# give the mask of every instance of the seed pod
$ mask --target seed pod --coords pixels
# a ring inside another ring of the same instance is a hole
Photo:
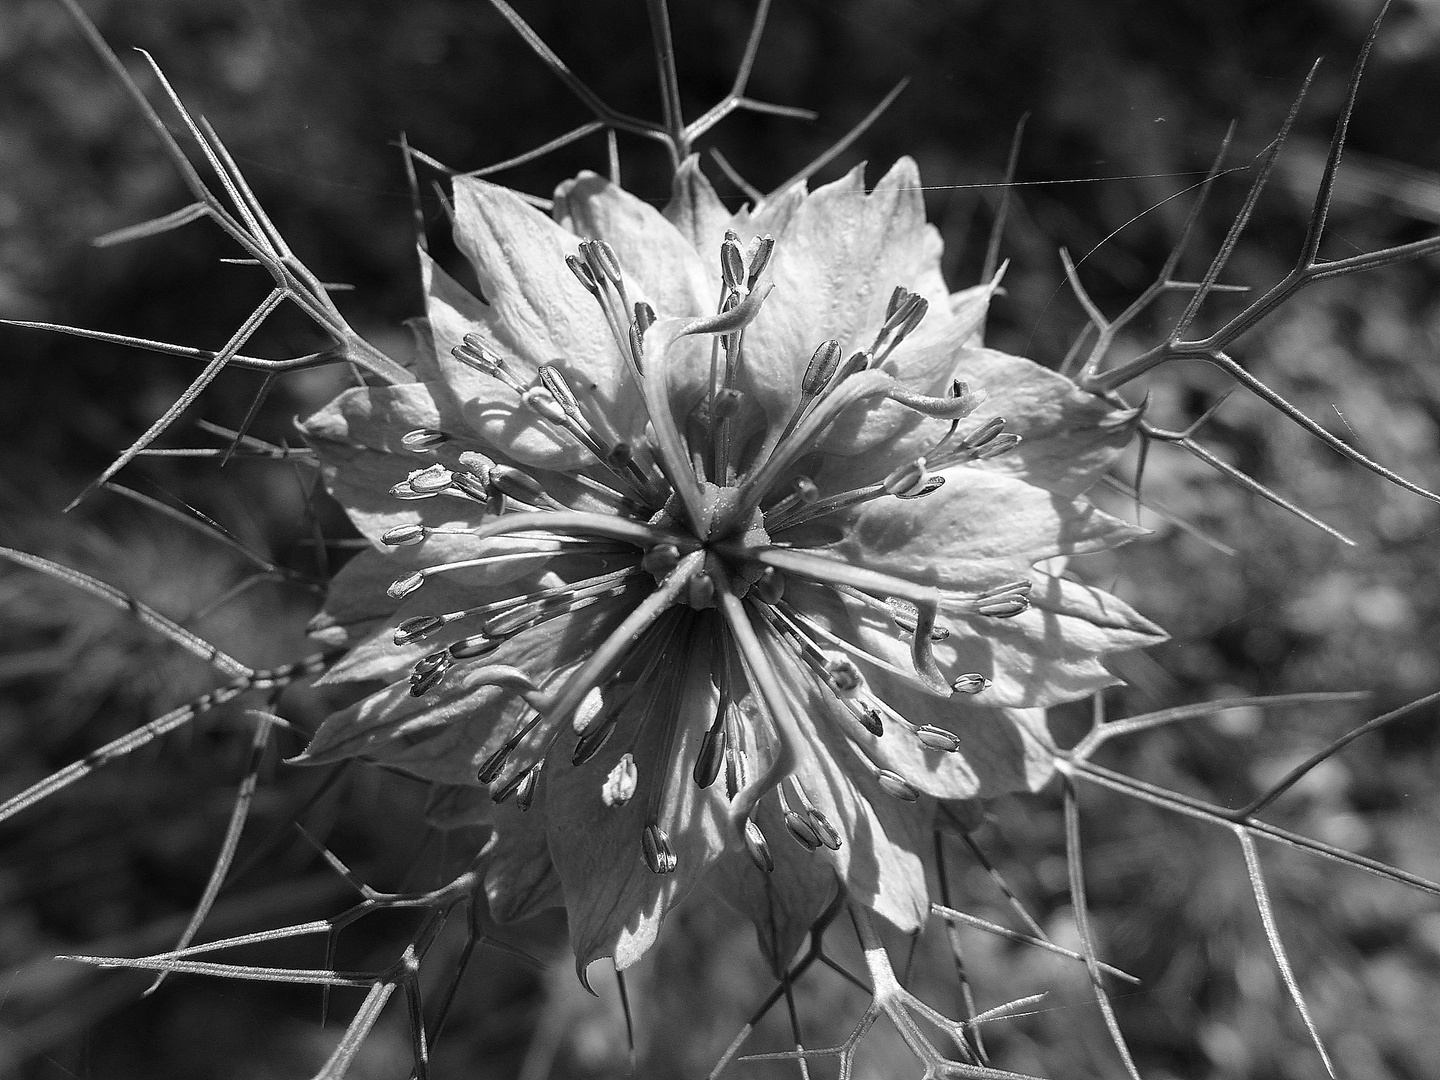
[[[428,531],[424,526],[416,523],[407,523],[392,527],[383,534],[381,538],[382,542],[391,546],[411,546],[419,543],[426,539]]]
[[[648,867],[654,874],[661,875],[674,873],[679,863],[671,847],[666,833],[655,823],[649,823],[642,834],[642,851]]]
[[[786,810],[784,820],[787,829],[795,840],[808,850],[813,851],[821,846],[820,838],[808,820],[793,810]]]
[[[760,828],[753,819],[747,819],[744,831],[744,839],[747,852],[757,867],[767,873],[773,872],[775,864],[765,837]]]
[[[918,793],[910,784],[897,774],[889,770],[878,768],[875,772],[875,779],[883,791],[892,797],[905,802],[915,802],[918,798]]]
[[[956,752],[960,746],[960,739],[952,733],[941,728],[931,725],[926,725],[916,729],[915,734],[920,742],[926,749],[939,752]]]

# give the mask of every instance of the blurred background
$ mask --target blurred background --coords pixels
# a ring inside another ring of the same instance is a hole
[[[871,182],[901,153],[918,159],[953,288],[978,279],[1016,121],[1029,114],[1002,252],[1011,261],[989,342],[1056,366],[1085,322],[1057,257],[1068,248],[1099,307],[1115,315],[1159,270],[1226,128],[1238,123],[1230,164],[1246,166],[1278,129],[1312,61],[1326,59],[1226,281],[1264,288],[1293,262],[1348,73],[1377,6],[1369,0],[775,0],[750,87],[753,97],[817,110],[814,124],[737,113],[707,141],[761,190],[777,186],[845,133],[902,77],[912,81],[897,103],[818,179],[869,160]],[[1129,686],[1106,695],[1110,716],[1247,693],[1366,689],[1370,702],[1272,710],[1236,709],[1114,749],[1107,765],[1233,807],[1342,730],[1440,687],[1438,509],[1351,466],[1257,402],[1237,393],[1201,435],[1202,443],[1358,541],[1349,549],[1166,446],[1150,454],[1145,495],[1203,535],[1146,512],[1154,536],[1083,568],[1166,628],[1174,640],[1125,666]],[[461,171],[509,158],[590,118],[488,4],[450,0],[119,0],[84,5],[145,86],[136,46],[151,51],[192,110],[209,117],[291,245],[324,280],[354,286],[339,302],[356,329],[397,356],[410,348],[403,321],[421,313],[413,220],[397,137]],[[49,960],[58,953],[137,955],[170,947],[202,892],[249,757],[254,718],[223,708],[0,826],[0,1075],[40,1078],[307,1077],[325,1061],[360,993],[336,992],[323,1028],[319,991],[176,976],[142,1000],[148,980]],[[96,574],[259,667],[304,655],[303,626],[352,535],[306,469],[287,462],[146,457],[117,478],[142,497],[204,513],[235,539],[229,546],[132,497],[103,491],[69,516],[58,512],[179,395],[196,371],[192,362],[8,326],[0,329],[0,541]],[[208,224],[101,250],[92,238],[183,206],[183,186],[124,94],[52,0],[6,0],[0,32],[0,313],[217,349],[263,296],[268,283]],[[1094,791],[1085,793],[1086,868],[1104,956],[1145,981],[1117,991],[1118,1014],[1145,1077],[1315,1077],[1322,1069],[1274,969],[1233,838]],[[1440,301],[1433,258],[1313,287],[1245,339],[1236,357],[1336,434],[1420,484],[1440,486]],[[1301,983],[1342,1075],[1360,1080],[1440,1076],[1440,911],[1433,899],[1285,850],[1263,851],[1269,887]],[[0,569],[0,798],[215,685],[213,675],[121,614],[29,570]],[[431,831],[417,784],[360,768],[326,781],[279,764],[304,738],[283,732],[262,761],[260,787],[232,876],[203,935],[209,939],[337,913],[355,894],[291,826],[296,821],[380,890],[434,886],[470,860],[485,831]],[[478,949],[434,1053],[435,1076],[588,1078],[626,1075],[626,1030],[612,980],[592,999],[576,985],[559,914],[502,932],[535,960]],[[1333,258],[1424,237],[1440,224],[1440,2],[1397,0],[1381,32],[1360,96],[1325,249]],[[630,982],[642,1076],[703,1076],[773,985],[747,929],[713,899],[695,897]],[[1433,708],[1354,745],[1271,808],[1275,823],[1440,879],[1440,717]],[[1118,1075],[1118,1065],[1079,967],[966,929],[966,964],[982,1008],[1046,990],[1040,1010],[986,1032],[997,1065],[1067,1079]],[[644,4],[516,0],[516,7],[580,77],[621,112],[660,114]],[[1073,945],[1058,800],[1043,796],[998,803],[976,838],[1054,939]],[[256,373],[227,372],[161,444],[218,448],[264,389],[254,433],[277,444],[344,382],[331,369],[266,383]],[[727,91],[755,10],[752,0],[673,0],[671,12],[688,117]],[[1216,371],[1188,364],[1125,389],[1167,427],[1195,420],[1226,388]],[[818,968],[795,988],[806,1045],[836,1043],[863,1010],[864,996]],[[368,920],[340,937],[340,967],[382,968],[415,925],[399,915]],[[372,1035],[350,1075],[404,1078],[411,1066],[405,1019],[397,1001]],[[580,168],[606,168],[598,135],[499,178],[540,196]],[[1183,271],[1198,277],[1244,195],[1249,171],[1219,180]],[[952,1012],[960,991],[938,927],[916,949],[911,984]],[[976,915],[1011,922],[984,868],[958,846],[951,861],[953,898]],[[654,145],[620,137],[623,180],[663,204],[669,166]],[[249,350],[265,357],[307,352],[318,337],[299,317],[272,319]],[[882,1021],[858,1064],[866,1077],[919,1074]],[[465,943],[460,918],[426,960],[426,998],[438,1000]],[[322,941],[248,950],[245,962],[322,967]],[[1117,342],[1120,358],[1154,344],[1177,311],[1164,305]],[[420,170],[431,250],[453,266],[439,201]],[[745,1050],[784,1050],[792,1041],[782,1003]],[[279,707],[302,731],[326,710],[317,694],[288,693]],[[728,1076],[798,1076],[794,1064],[731,1064]],[[1056,713],[1056,729],[1075,737],[1089,708]],[[844,926],[829,935],[834,956],[858,963]],[[707,163],[719,190],[738,207],[742,195]]]

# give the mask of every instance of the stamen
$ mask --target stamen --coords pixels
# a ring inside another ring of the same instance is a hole
[[[927,749],[938,752],[957,752],[961,745],[959,737],[952,733],[936,726],[930,725],[925,725],[914,729],[914,733],[923,746]]]
[[[426,527],[417,523],[407,523],[393,527],[382,534],[381,540],[385,544],[391,546],[411,546],[421,543],[427,538],[429,531]]]
[[[608,775],[602,787],[601,796],[605,806],[613,808],[623,806],[633,797],[638,781],[638,773],[631,753],[626,752],[618,760]]]
[[[765,522],[768,529],[772,520],[780,520],[788,513],[803,506],[813,505],[819,497],[819,489],[809,477],[801,476],[796,479],[794,491],[772,506],[765,514]]]
[[[446,620],[438,616],[418,616],[406,620],[399,624],[393,636],[395,646],[403,646],[427,636],[446,625]]]
[[[1029,608],[1029,595],[1033,587],[1033,581],[1020,579],[994,587],[959,605],[947,603],[947,611],[962,606],[975,614],[996,618],[1010,618],[1022,613]]]
[[[717,779],[722,762],[725,758],[727,743],[725,726],[726,713],[730,706],[727,689],[722,689],[714,721],[703,737],[691,776],[699,788],[709,788]]]
[[[497,464],[490,471],[489,480],[490,488],[516,501],[538,507],[546,507],[553,510],[570,510],[571,508],[560,502],[546,492],[540,483],[527,474],[513,467]]]
[[[476,659],[492,653],[504,643],[505,638],[494,638],[482,633],[463,638],[451,644],[448,651],[450,656],[457,660]]]
[[[449,441],[451,437],[441,430],[421,428],[407,432],[401,439],[401,443],[404,448],[416,453],[423,453]]]
[[[737,234],[732,230],[728,230],[721,245],[720,258],[723,283],[728,290],[738,293],[746,290],[747,270]]]
[[[429,654],[414,664],[410,678],[410,694],[415,697],[421,697],[435,687],[452,664],[452,659],[449,653],[443,650]]]
[[[978,673],[965,673],[953,680],[950,688],[956,693],[961,693],[971,695],[977,694],[989,688],[992,684],[991,680]]]
[[[898,628],[906,633],[911,634],[915,632],[918,620],[918,612],[915,606],[908,601],[892,597],[884,601],[885,607],[889,610],[892,620]],[[952,633],[949,628],[937,623],[930,632],[931,641],[938,642],[946,640]]]
[[[775,245],[775,240],[768,233],[752,240],[747,256],[747,271],[746,286],[748,290],[753,290],[771,259]]]
[[[775,865],[774,860],[763,832],[753,818],[746,818],[743,831],[743,837],[747,853],[758,868],[767,873],[773,872]]]
[[[670,845],[667,834],[656,823],[652,822],[647,824],[642,835],[642,851],[648,867],[654,874],[661,875],[674,873],[679,863]]]
[[[448,468],[437,463],[425,469],[411,472],[406,481],[412,490],[421,496],[437,494],[450,486],[453,474]]]
[[[657,316],[653,307],[645,301],[637,301],[634,306],[634,314],[633,323],[642,341],[644,333],[655,323]]]
[[[778,445],[794,431],[814,401],[828,389],[843,357],[843,351],[838,341],[832,339],[824,342],[816,349],[802,377],[799,398],[788,422],[771,444]]]
[[[924,488],[929,479],[925,457],[920,457],[909,463],[896,468],[883,480],[881,485],[885,492],[898,497],[915,496]]]
[[[472,332],[465,335],[461,344],[452,348],[452,355],[455,359],[480,372],[500,380],[518,394],[523,394],[526,388],[510,369],[505,360],[490,349],[478,335]]]
[[[876,768],[874,776],[878,784],[885,793],[898,800],[906,802],[914,802],[918,800],[919,792],[895,772],[881,768]]]
[[[816,851],[821,845],[821,838],[807,819],[792,809],[785,809],[783,815],[785,826],[793,838],[809,851]]]
[[[537,764],[525,772],[516,788],[515,794],[517,805],[523,814],[531,808],[541,771],[543,765]]]

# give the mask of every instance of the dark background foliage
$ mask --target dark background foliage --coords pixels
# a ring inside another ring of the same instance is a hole
[[[1012,261],[989,335],[995,345],[1056,365],[1083,323],[1056,254],[1068,248],[1095,300],[1112,315],[1146,284],[1177,237],[1190,195],[1233,119],[1233,164],[1245,166],[1276,130],[1313,59],[1326,57],[1290,145],[1226,280],[1263,287],[1292,260],[1351,61],[1375,11],[1369,0],[1029,0],[776,0],[750,89],[755,97],[819,110],[815,124],[737,114],[709,142],[761,189],[779,184],[837,139],[903,76],[913,81],[896,104],[821,180],[868,158],[871,181],[900,153],[918,158],[955,288],[978,276],[1015,122],[1030,113],[1003,252]],[[1343,463],[1260,404],[1235,396],[1203,438],[1217,452],[1358,539],[1350,550],[1164,447],[1151,456],[1146,494],[1235,551],[1231,556],[1148,513],[1155,538],[1085,567],[1167,628],[1175,640],[1125,668],[1131,686],[1107,695],[1112,715],[1239,693],[1369,688],[1371,703],[1267,712],[1244,710],[1145,738],[1109,760],[1149,779],[1235,806],[1339,730],[1440,686],[1435,508]],[[324,279],[355,286],[340,302],[357,328],[384,348],[405,350],[404,320],[419,313],[413,222],[396,136],[460,170],[509,158],[589,118],[487,4],[438,0],[135,0],[86,5],[137,73],[134,45],[150,50],[193,110],[210,117],[290,243]],[[248,718],[223,711],[0,828],[0,1072],[35,1077],[303,1077],[324,1061],[341,1028],[318,1028],[318,993],[178,978],[141,1003],[145,982],[45,960],[61,952],[134,954],[168,947],[203,887],[249,747]],[[255,665],[300,656],[320,560],[311,523],[344,529],[306,474],[284,465],[149,458],[120,477],[140,492],[199,509],[284,572],[229,596],[251,569],[231,549],[108,492],[65,518],[57,512],[194,377],[188,362],[29,331],[0,329],[0,539],[115,582]],[[90,238],[182,206],[182,186],[125,97],[51,0],[9,0],[0,29],[0,313],[217,348],[264,293],[266,283],[207,225],[98,251]],[[1107,956],[1146,980],[1118,1002],[1137,1059],[1149,1077],[1301,1077],[1320,1073],[1270,960],[1234,841],[1104,795],[1086,799],[1087,870]],[[1436,267],[1433,260],[1315,287],[1246,339],[1238,358],[1335,432],[1420,483],[1439,485]],[[1312,859],[1265,852],[1270,885],[1301,981],[1345,1076],[1368,1079],[1439,1076],[1440,915],[1430,901]],[[0,796],[209,687],[208,674],[119,615],[27,571],[2,572]],[[1326,252],[1337,256],[1425,236],[1440,223],[1440,140],[1430,103],[1440,90],[1440,7],[1410,0],[1391,11],[1362,90]],[[608,1077],[625,1071],[624,1030],[612,985],[595,1001],[574,984],[558,917],[508,933],[544,960],[538,970],[482,949],[435,1055],[439,1075]],[[646,1075],[702,1075],[769,987],[748,933],[711,901],[689,904],[631,986]],[[1438,878],[1435,711],[1354,746],[1273,808],[1275,821]],[[966,932],[967,964],[985,1006],[1046,989],[1041,1012],[991,1029],[1001,1062],[1063,1078],[1116,1075],[1083,975],[1035,953]],[[317,781],[269,760],[237,875],[206,932],[216,937],[337,911],[348,889],[288,827]],[[305,825],[379,888],[431,883],[479,837],[425,835],[422,792],[396,779],[356,771],[304,810]],[[644,5],[530,2],[516,6],[575,71],[621,111],[659,113]],[[979,838],[1056,940],[1071,941],[1057,803],[1042,797],[1000,804]],[[727,90],[754,10],[748,0],[674,0],[672,15],[688,116]],[[1192,365],[1148,379],[1155,419],[1175,426],[1197,417],[1224,387],[1214,372]],[[328,371],[277,382],[254,430],[278,441],[340,384]],[[862,1000],[823,973],[795,991],[808,1044],[836,1040]],[[604,141],[595,137],[502,177],[538,195],[581,168],[604,169]],[[207,391],[188,419],[238,426],[262,380],[234,371]],[[409,1050],[399,1012],[373,1036],[354,1076],[405,1076]],[[655,145],[621,138],[626,186],[662,203],[669,170]],[[383,964],[406,923],[382,920],[342,939],[341,966]],[[1212,253],[1250,179],[1246,171],[1222,179],[1191,250]],[[941,934],[921,946],[914,981],[942,1008],[958,1000]],[[970,910],[1004,921],[1003,904],[981,868],[955,852],[955,892]],[[299,319],[278,318],[256,340],[262,356],[307,352],[316,333]],[[867,1067],[884,1076],[914,1068],[880,1028]],[[437,253],[450,261],[439,205],[422,170],[424,216]],[[1159,325],[1139,324],[1118,343],[1121,357],[1153,342]],[[315,945],[250,957],[319,967]],[[788,1028],[771,1017],[752,1045],[783,1049]],[[312,723],[324,704],[292,694],[285,715]],[[185,422],[165,445],[222,445]],[[436,947],[437,981],[463,943],[457,934]],[[794,1075],[794,1066],[732,1066],[735,1075]]]

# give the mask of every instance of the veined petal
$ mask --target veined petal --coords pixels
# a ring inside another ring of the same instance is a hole
[[[718,251],[726,229],[730,227],[731,215],[721,202],[714,189],[699,167],[699,156],[691,154],[678,168],[673,181],[671,199],[663,211],[665,217],[697,252]]]
[[[810,857],[831,860],[836,873],[855,897],[905,933],[923,926],[929,912],[924,853],[928,844],[933,806],[919,803],[903,803],[884,792],[839,728],[829,720],[824,691],[809,673],[788,662],[775,666],[796,715],[811,719],[798,725],[807,745],[799,753],[795,775],[809,797],[844,839],[838,851],[817,850]],[[788,836],[769,837],[772,849]]]
[[[523,813],[513,799],[493,809],[491,819],[495,832],[482,851],[486,858],[484,887],[492,916],[500,923],[519,921],[548,908],[564,906],[563,889],[547,845],[546,807],[548,803],[546,776],[542,771],[530,809]]]
[[[745,850],[727,850],[715,864],[706,880],[707,886],[755,925],[762,953],[777,977],[783,972],[822,913],[827,909],[839,886],[832,860],[801,847],[789,837],[778,807],[772,800],[762,800],[756,810],[756,822],[768,838],[775,867],[768,873],[757,866]]]
[[[936,230],[926,223],[918,173],[912,160],[902,157],[867,196],[863,188],[863,166],[808,195],[789,218],[777,240],[771,266],[777,293],[746,332],[746,357],[764,357],[764,362],[747,365],[741,380],[742,388],[752,395],[774,424],[787,422],[798,400],[801,378],[814,349],[826,339],[837,339],[847,351],[867,347],[882,324],[893,288],[899,284],[929,299],[933,315],[947,315],[949,295],[939,271],[941,244]]]
[[[1112,548],[1147,533],[1082,501],[1058,496],[1017,479],[979,468],[962,467],[948,471],[946,485],[923,499],[910,501],[885,498],[863,505],[844,526],[841,538],[824,551],[843,560],[920,583],[958,591],[979,591],[1026,575],[1035,562],[1058,555],[1074,555]]]
[[[553,364],[567,373],[612,424],[615,436],[634,442],[644,433],[645,412],[610,330],[596,302],[570,271],[564,259],[577,251],[579,239],[508,190],[473,178],[457,178],[454,186],[457,242],[474,267],[488,302],[482,310],[482,334],[506,360],[513,360],[520,380],[531,382],[542,364]],[[465,415],[480,436],[518,461],[559,469],[573,466],[588,457],[578,445],[557,442],[505,385],[482,375],[479,381],[464,387]],[[454,386],[464,365],[443,353],[438,360]]]
[[[603,749],[581,767],[546,769],[548,843],[565,891],[572,946],[581,972],[596,958],[609,955],[621,971],[633,964],[653,943],[665,915],[701,879],[724,848],[728,823],[724,798],[716,788],[699,789],[689,777],[699,743],[714,714],[717,693],[710,677],[708,644],[679,661],[685,667],[675,672],[668,702],[652,702],[650,694],[636,694],[621,712],[615,731]],[[653,822],[665,832],[676,860],[674,872],[654,873],[646,863],[641,842],[655,801],[663,807]],[[607,806],[601,794],[606,778],[624,753],[632,753],[638,779],[633,795],[621,805]],[[553,752],[563,761],[572,754],[576,738],[567,726]],[[663,785],[663,799],[655,790]]]
[[[392,765],[418,777],[451,784],[475,784],[478,769],[513,733],[514,726],[532,711],[514,689],[486,684],[487,669],[507,665],[527,672],[539,685],[578,665],[623,618],[633,603],[610,601],[558,619],[524,632],[504,643],[482,663],[457,663],[431,692],[420,697],[411,696],[408,682],[398,682],[325,719],[300,760],[305,764],[317,764],[357,757]],[[518,760],[534,754],[553,733],[554,724],[542,721],[513,756]]]

